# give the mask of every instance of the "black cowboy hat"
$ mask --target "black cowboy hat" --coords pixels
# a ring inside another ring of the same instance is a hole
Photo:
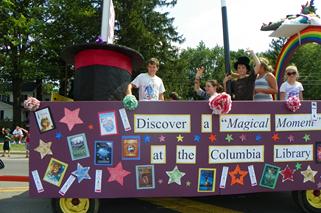
[[[238,60],[234,63],[234,67],[236,71],[239,64],[245,65],[248,71],[250,71],[250,67],[249,62],[250,64],[250,59],[246,56],[242,56],[237,59]]]

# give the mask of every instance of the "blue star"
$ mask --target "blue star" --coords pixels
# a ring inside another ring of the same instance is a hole
[[[260,141],[262,138],[262,136],[260,135],[256,135],[256,141]]]
[[[200,142],[201,136],[199,135],[194,135],[194,141],[196,142]]]
[[[144,135],[144,143],[146,144],[151,142],[151,136],[146,135],[145,137]]]
[[[55,138],[58,140],[60,140],[62,138],[62,134],[59,132],[58,132],[55,134]]]
[[[81,166],[78,162],[77,166],[77,170],[73,171],[72,174],[77,177],[78,181],[79,184],[82,180],[87,179],[91,179],[91,178],[88,173],[90,168],[91,167],[85,167]]]

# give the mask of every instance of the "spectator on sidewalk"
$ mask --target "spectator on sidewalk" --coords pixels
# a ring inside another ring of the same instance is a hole
[[[15,141],[18,140],[18,143],[21,144],[23,136],[24,136],[23,134],[23,130],[22,132],[21,127],[17,126],[16,126],[15,130],[12,132],[13,136],[13,137]]]
[[[8,157],[10,157],[10,143],[12,140],[12,135],[10,134],[10,130],[8,129],[2,129],[4,136],[3,150],[3,154],[2,157],[5,157],[6,150],[8,154]]]
[[[30,157],[29,156],[29,151],[30,137],[30,131],[27,130],[23,128],[20,128],[23,132],[25,135],[25,144],[26,154],[26,158]]]

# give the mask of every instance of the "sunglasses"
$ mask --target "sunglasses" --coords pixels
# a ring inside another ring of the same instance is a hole
[[[290,76],[292,75],[296,75],[296,72],[288,72],[287,75]]]

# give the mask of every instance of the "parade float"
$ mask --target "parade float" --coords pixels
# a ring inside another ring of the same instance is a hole
[[[30,196],[36,198],[52,198],[56,212],[97,212],[99,198],[180,197],[191,197],[266,192],[292,191],[296,201],[305,212],[321,212],[321,113],[321,101],[307,101],[297,102],[297,100],[266,102],[231,102],[224,95],[214,102],[200,101],[140,102],[136,105],[125,104],[121,101],[125,97],[124,86],[130,82],[132,73],[142,66],[143,58],[138,52],[129,48],[116,45],[102,43],[79,45],[67,48],[63,55],[66,61],[75,65],[75,81],[74,102],[43,102],[26,106],[34,111],[30,114],[31,137],[29,174],[30,178]],[[276,69],[276,77],[280,80],[289,59],[297,47],[309,42],[321,42],[321,27],[303,23],[304,28],[291,34],[279,57]],[[283,28],[282,24],[273,32],[279,36]]]

